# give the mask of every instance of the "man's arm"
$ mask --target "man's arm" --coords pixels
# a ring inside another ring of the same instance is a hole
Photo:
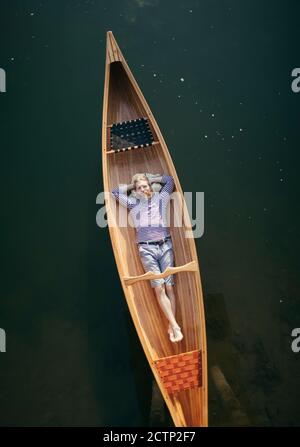
[[[174,189],[174,180],[172,176],[167,175],[163,175],[161,178],[161,182],[159,182],[163,184],[163,186],[160,192],[160,196],[161,196],[163,200],[169,200],[170,196]]]
[[[133,183],[128,185],[120,185],[116,188],[112,190],[112,193],[116,199],[117,200],[118,200],[120,204],[129,209],[132,209],[136,204],[136,199],[132,198],[127,195],[127,192],[132,190],[134,186],[133,187]]]
[[[156,175],[154,175],[150,177],[148,177],[150,183],[162,183],[162,179],[164,177],[158,174]]]

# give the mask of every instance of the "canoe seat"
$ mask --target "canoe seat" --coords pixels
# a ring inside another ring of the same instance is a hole
[[[155,361],[154,362],[159,375],[168,393],[173,394],[180,391],[202,386],[202,355],[200,350],[195,350],[193,351],[187,352],[176,355],[161,358]]]
[[[150,127],[149,123],[147,118],[139,118],[133,120],[116,123],[112,124],[108,129],[108,133],[109,143],[110,149],[116,152],[120,152],[137,148],[151,146],[154,140]]]

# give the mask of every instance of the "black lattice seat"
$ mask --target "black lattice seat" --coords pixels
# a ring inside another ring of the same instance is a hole
[[[151,146],[154,140],[147,118],[139,118],[137,119],[113,124],[110,129],[110,149],[116,152],[142,147]]]

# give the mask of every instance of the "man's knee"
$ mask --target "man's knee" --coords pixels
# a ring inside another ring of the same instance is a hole
[[[155,287],[155,292],[158,297],[159,297],[163,294],[165,289],[165,285],[163,284],[161,284]]]

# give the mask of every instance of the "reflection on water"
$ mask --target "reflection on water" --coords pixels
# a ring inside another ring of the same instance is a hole
[[[208,342],[209,415],[209,426],[274,426],[279,425],[278,418],[280,414],[276,405],[276,399],[274,404],[274,395],[281,393],[280,389],[283,385],[283,375],[286,368],[282,369],[283,365],[277,364],[277,359],[272,359],[268,353],[261,338],[257,337],[249,337],[241,332],[232,330],[229,316],[227,312],[224,296],[219,293],[209,294],[205,297],[206,319]],[[135,381],[138,389],[138,395],[143,396],[144,401],[140,408],[147,409],[144,419],[146,425],[161,426],[173,426],[168,410],[158,389],[150,373],[143,384],[146,362],[142,361],[134,370]],[[137,366],[139,361],[143,359],[143,352],[136,349],[137,343],[131,345],[132,353],[135,351]],[[153,388],[151,397],[151,382]]]

